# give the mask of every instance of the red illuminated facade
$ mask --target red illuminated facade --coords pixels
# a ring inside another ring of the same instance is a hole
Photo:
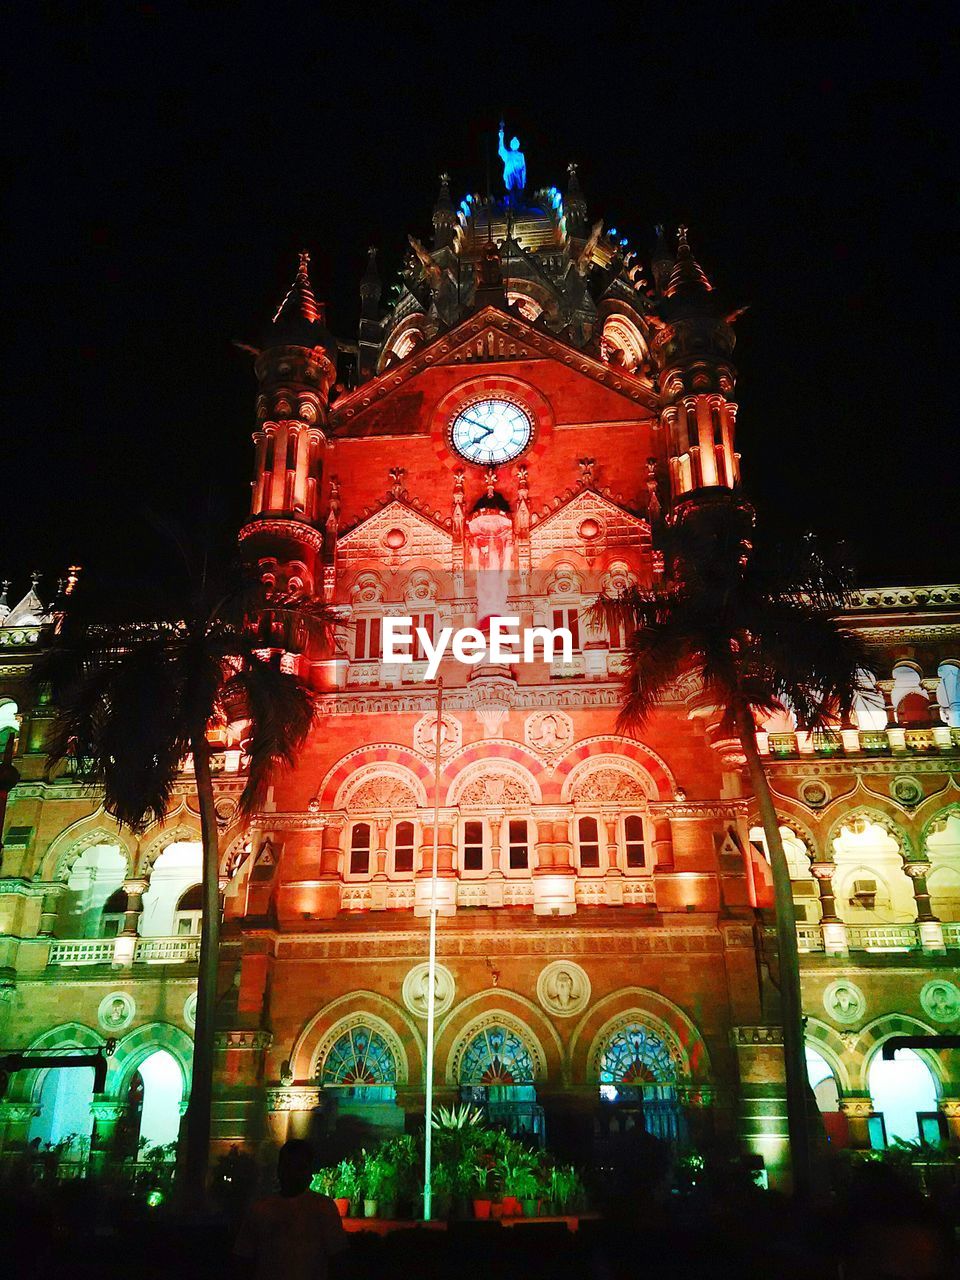
[[[659,531],[678,505],[740,482],[732,320],[681,231],[675,244],[660,236],[648,267],[613,233],[591,224],[573,165],[568,184],[509,201],[469,196],[457,209],[443,178],[429,248],[413,238],[400,289],[384,312],[373,251],[362,284],[358,343],[337,342],[314,295],[306,257],[259,350],[252,503],[240,546],[265,581],[334,607],[342,621],[332,650],[288,635],[277,657],[320,692],[318,722],[295,769],[276,779],[268,804],[248,827],[236,821],[240,744],[225,741],[219,787],[223,831],[224,945],[216,1144],[260,1148],[292,1134],[391,1131],[423,1115],[426,915],[435,838],[441,910],[435,1072],[440,1103],[468,1098],[514,1129],[531,1131],[576,1159],[605,1158],[633,1123],[680,1142],[733,1133],[778,1176],[785,1153],[781,1037],[769,961],[769,876],[735,744],[720,737],[718,714],[694,683],[680,684],[636,739],[615,730],[626,636],[591,624],[585,610],[600,591],[659,581]],[[960,801],[955,774],[960,748],[960,589],[862,591],[851,617],[876,652],[879,697],[827,747],[798,735],[786,715],[760,728],[795,876],[811,1050],[827,1068],[817,1093],[834,1141],[865,1145],[878,1130],[870,1072],[878,1044],[904,1029],[948,1030],[960,1021]],[[29,762],[43,740],[19,730],[25,780],[13,793],[4,860],[8,1040],[23,1045],[50,1034],[93,1044],[107,1033],[99,1002],[116,989],[131,992],[136,1008],[104,1098],[92,1099],[95,1149],[108,1150],[150,1035],[185,1066],[190,1027],[183,1013],[195,948],[147,946],[141,907],[162,851],[197,840],[189,775],[167,826],[136,844],[63,783],[42,783]],[[442,720],[421,652],[410,665],[380,660],[384,617],[410,617],[430,635],[482,622],[493,603],[525,627],[570,628],[573,661],[442,666]],[[117,848],[123,928],[70,942],[64,910],[79,857],[99,843]],[[928,1133],[958,1134],[960,1070],[950,1054],[931,1054]],[[40,1077],[21,1081],[4,1104],[9,1144],[21,1143],[43,1107]],[[25,654],[44,608],[0,629],[20,627]]]

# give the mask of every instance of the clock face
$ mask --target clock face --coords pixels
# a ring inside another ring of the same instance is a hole
[[[491,398],[473,402],[457,414],[450,430],[450,439],[455,450],[467,461],[480,465],[499,465],[518,457],[527,447],[532,439],[533,429],[531,420],[525,412],[510,401]]]

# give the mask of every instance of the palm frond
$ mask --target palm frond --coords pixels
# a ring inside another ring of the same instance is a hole
[[[264,804],[270,779],[277,766],[291,766],[310,729],[314,711],[314,697],[296,676],[281,671],[279,667],[248,652],[240,669],[224,684],[223,701],[239,697],[243,701],[250,723],[248,779],[241,797],[241,809],[246,813],[252,812]]]

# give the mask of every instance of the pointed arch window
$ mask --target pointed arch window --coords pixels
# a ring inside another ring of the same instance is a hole
[[[599,1076],[602,1094],[605,1086],[640,1086],[648,1084],[674,1084],[676,1077],[676,1068],[669,1051],[663,1040],[643,1024],[636,1022],[622,1027],[611,1036],[601,1056]]]

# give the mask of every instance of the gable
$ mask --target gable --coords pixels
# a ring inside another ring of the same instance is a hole
[[[452,535],[434,521],[421,514],[403,500],[392,500],[384,507],[365,518],[337,539],[337,560],[343,568],[365,561],[378,560],[388,565],[402,563],[411,558],[425,557],[447,565],[450,559],[452,547]],[[392,546],[387,540],[387,535],[398,529],[405,539],[400,546]]]
[[[637,547],[648,549],[651,541],[650,526],[646,520],[627,511],[594,489],[585,489],[572,497],[548,515],[539,519],[533,516],[530,537],[531,556],[539,561],[553,552],[574,549],[582,545],[580,527],[584,520],[591,518],[597,522],[600,530],[591,542],[591,550],[601,552],[608,546],[623,548]]]
[[[647,416],[658,411],[657,395],[644,383],[623,370],[612,367],[516,317],[493,307],[486,307],[451,330],[416,349],[405,359],[336,401],[329,414],[332,431],[342,436],[376,434],[402,435],[429,431],[427,416],[441,396],[453,385],[451,370],[467,370],[478,375],[492,365],[505,372],[504,365],[523,363],[523,368],[510,370],[546,393],[547,365],[565,373],[563,392],[569,396],[571,383],[584,382],[594,387],[595,415],[618,420]],[[558,389],[556,410],[562,411],[562,399]],[[587,398],[583,393],[573,397],[575,403]]]

